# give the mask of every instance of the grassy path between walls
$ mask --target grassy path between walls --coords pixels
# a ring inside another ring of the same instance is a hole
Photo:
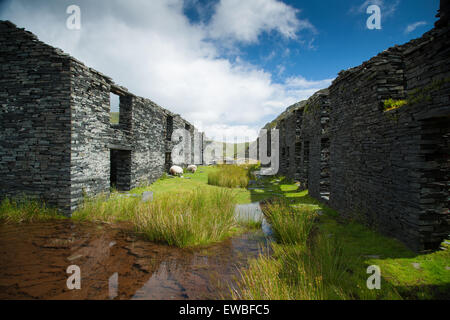
[[[338,213],[322,204],[308,195],[308,191],[299,192],[296,185],[284,178],[272,178],[263,180],[263,184],[273,193],[279,196],[278,200],[263,206],[263,210],[273,229],[275,241],[272,246],[272,255],[263,254],[257,259],[252,260],[249,268],[241,271],[242,279],[237,288],[233,288],[234,299],[274,299],[278,300],[293,299],[424,299],[450,299],[450,244],[448,240],[442,243],[442,250],[426,254],[417,254],[395,239],[384,236],[357,221],[345,220],[339,217]],[[374,271],[368,272],[368,266],[377,266],[381,274],[380,289],[368,290],[367,281]],[[260,191],[257,195],[262,196],[265,192]]]
[[[443,249],[434,253],[416,254],[395,239],[386,237],[356,221],[343,220],[337,213],[309,196],[307,191],[298,192],[296,184],[282,177],[265,178],[256,182],[250,180],[247,188],[226,188],[208,184],[208,174],[218,172],[218,167],[200,167],[195,174],[186,173],[183,178],[172,178],[164,177],[149,186],[134,189],[129,192],[132,196],[114,193],[109,198],[101,197],[87,200],[84,206],[74,213],[72,220],[114,223],[124,221],[134,224],[136,231],[151,240],[181,247],[191,247],[221,241],[243,230],[249,230],[249,226],[237,224],[233,217],[234,204],[243,204],[272,199],[280,199],[262,208],[273,228],[275,240],[272,245],[272,255],[262,253],[260,257],[250,262],[250,267],[241,271],[242,278],[233,290],[234,298],[239,299],[450,299],[450,248],[448,240],[442,244]],[[4,200],[0,205],[0,223],[30,223],[41,220],[64,219],[53,209],[44,207],[33,201],[18,201]],[[378,266],[381,272],[381,289],[368,290],[366,283],[368,278],[367,267]],[[146,191],[154,191],[154,201],[147,203],[140,202],[140,195]],[[256,223],[253,228],[261,226]]]

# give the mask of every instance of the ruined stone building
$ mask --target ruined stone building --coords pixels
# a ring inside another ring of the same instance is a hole
[[[387,234],[398,238],[416,251],[434,249],[450,234],[450,70],[449,1],[441,1],[440,19],[433,29],[420,38],[403,45],[390,48],[357,67],[341,72],[329,88],[318,92],[309,99],[292,106],[274,123],[265,127],[275,126],[279,131],[280,174],[298,180],[309,193],[344,215],[361,216]]]
[[[449,198],[450,172],[450,77],[449,1],[441,1],[440,18],[434,28],[420,38],[403,45],[390,48],[357,67],[341,72],[330,87],[291,107],[272,124],[279,130],[280,174],[296,179],[315,197],[345,216],[361,216],[385,233],[396,237],[417,251],[437,248],[450,232]],[[8,22],[0,23],[0,198],[24,194],[37,197],[69,214],[78,206],[83,197],[109,191],[112,185],[123,191],[156,180],[171,164],[171,150],[179,141],[172,141],[173,129],[188,129],[192,134],[192,145],[195,136],[200,135],[202,155],[204,137],[187,121],[149,100],[134,95],[116,84],[109,78],[59,50],[39,41],[34,35]],[[110,122],[110,93],[121,96],[119,123],[115,125]],[[200,164],[204,161],[189,151],[187,162]],[[259,142],[253,147],[259,151]]]
[[[7,21],[0,21],[0,197],[15,197],[23,194],[41,199],[69,214],[78,206],[84,195],[94,195],[109,191],[113,185],[120,190],[128,190],[141,184],[151,183],[160,177],[171,164],[171,152],[175,142],[171,140],[173,130],[183,128],[191,133],[192,144],[196,134],[203,142],[203,133],[198,133],[192,124],[149,100],[136,96],[116,84],[108,77],[90,68],[58,49],[41,42],[32,34]],[[120,108],[119,123],[114,125],[111,120],[110,94],[120,95]],[[202,155],[194,157],[193,147],[187,156],[189,163],[201,163]]]

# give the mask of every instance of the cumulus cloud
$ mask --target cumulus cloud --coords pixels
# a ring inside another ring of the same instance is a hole
[[[298,19],[297,15],[300,11],[277,0],[221,0],[218,4],[210,24],[210,36],[214,38],[235,40],[247,43],[253,43],[258,41],[258,36],[264,32],[276,31],[286,38],[291,39],[296,39],[298,31],[307,29],[316,32],[315,27],[307,20]]]
[[[210,28],[202,24],[192,24],[183,12],[184,4],[182,0],[139,0],[131,1],[107,0],[90,1],[84,0],[76,1],[81,9],[81,30],[75,31],[66,29],[66,8],[73,2],[68,0],[15,0],[5,4],[0,15],[0,20],[8,19],[38,35],[41,40],[64,50],[86,64],[113,78],[116,83],[126,87],[135,94],[149,98],[164,107],[181,115],[211,136],[235,135],[255,138],[264,118],[277,115],[289,105],[305,98],[328,84],[330,80],[318,81],[309,81],[301,77],[288,79],[285,83],[273,83],[272,74],[239,58],[231,60],[223,57],[214,40],[210,41]],[[262,16],[268,18],[269,22],[260,22],[255,10],[246,4],[245,10],[249,11],[251,24],[243,34],[232,31],[224,31],[223,37],[232,34],[239,39],[254,40],[258,33],[274,29],[286,37],[295,37],[296,32],[301,29],[301,23],[295,20],[295,14],[288,10],[288,6],[272,0],[263,0]],[[217,17],[210,22],[220,31]],[[220,3],[216,13],[223,17],[224,13],[220,13]],[[283,20],[283,13],[288,16]],[[233,20],[229,24],[238,23]]]
[[[412,32],[416,29],[421,26],[427,25],[428,24],[424,21],[420,21],[411,24],[406,27],[404,33],[407,34]]]

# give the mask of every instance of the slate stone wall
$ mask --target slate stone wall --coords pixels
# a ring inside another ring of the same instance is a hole
[[[66,128],[71,134],[71,160],[70,164],[71,182],[71,211],[75,210],[85,195],[92,196],[103,192],[108,194],[110,187],[110,156],[109,139],[116,130],[115,138],[123,132],[118,129],[113,129],[110,123],[110,90],[111,80],[72,58],[67,58],[70,62],[71,97],[71,127]]]
[[[360,218],[388,235],[396,237],[416,251],[435,249],[450,233],[449,195],[450,177],[450,69],[449,7],[442,2],[437,27],[419,38],[401,46],[392,47],[357,67],[341,72],[328,89],[317,93],[297,108],[289,107],[287,112],[277,120],[277,126],[280,130],[280,173],[300,181],[301,188],[308,188],[312,196],[326,203],[344,216]],[[390,99],[395,102],[404,101],[404,106],[386,111],[385,101]],[[295,149],[294,162],[287,154],[287,147]]]
[[[414,171],[420,177],[417,181],[420,186],[420,209],[417,223],[418,233],[414,235],[420,238],[425,249],[437,247],[443,238],[448,238],[450,231],[450,147],[450,52],[449,3],[441,0],[440,20],[436,23],[438,27],[425,34],[421,39],[411,42],[404,52],[405,77],[407,96],[412,102],[408,107],[399,110],[399,120],[408,121],[409,125],[415,127],[417,132],[418,148],[415,158],[408,166],[409,172]]]
[[[449,134],[450,58],[449,27],[435,29],[427,33],[421,38],[387,50],[361,66],[343,73],[338,77],[330,88],[331,106],[331,129],[330,170],[331,194],[330,205],[343,214],[360,215],[386,233],[398,238],[415,250],[419,251],[437,248],[450,232],[449,221]],[[390,111],[384,111],[384,102],[390,98],[397,100],[405,100],[408,104]]]
[[[300,165],[298,169],[298,176],[302,187],[309,189],[310,194],[319,199],[321,198],[321,186],[324,182],[325,175],[328,171],[328,165],[326,156],[322,150],[324,142],[329,138],[329,103],[327,90],[322,90],[313,95],[307,102],[302,111],[302,125],[298,142]]]
[[[0,198],[25,195],[45,201],[51,205],[57,206],[67,211],[70,207],[70,128],[71,122],[70,99],[70,62],[60,51],[41,42],[32,34],[8,22],[0,22]]]
[[[135,96],[126,89],[115,84],[111,79],[59,50],[41,42],[32,34],[8,22],[0,22],[0,52],[1,70],[0,81],[2,89],[0,93],[0,171],[0,198],[18,196],[22,193],[37,197],[58,208],[69,216],[80,204],[85,196],[92,196],[102,193],[109,193],[113,183],[120,191],[155,182],[171,165],[170,153],[175,145],[184,144],[188,141],[173,141],[170,132],[179,128],[186,129],[191,133],[190,144],[194,146],[194,133],[204,137],[194,126],[179,116],[159,106],[151,100]],[[120,112],[118,124],[110,124],[110,93],[120,95]],[[181,148],[187,159],[180,165],[192,164],[195,160],[193,149]],[[202,164],[202,152],[197,160],[197,164]],[[168,117],[173,119],[169,127]]]
[[[289,112],[282,116],[276,127],[279,131],[279,157],[280,161],[279,166],[279,174],[296,179],[300,179],[300,173],[298,169],[301,164],[300,148],[298,144],[301,134],[300,130],[302,126],[303,110],[304,103],[301,102],[288,107]],[[270,148],[270,144],[268,144],[268,148]]]
[[[176,145],[186,146],[184,138],[174,141],[171,132],[177,129],[188,129],[191,135],[191,147],[193,143],[195,127],[181,117],[161,107],[152,101],[129,93],[127,89],[116,85],[107,77],[77,62],[72,62],[77,67],[73,67],[72,80],[73,96],[72,109],[73,116],[72,135],[77,137],[72,140],[72,211],[80,204],[84,195],[92,195],[109,192],[111,185],[111,169],[120,174],[115,178],[118,190],[127,190],[154,182],[173,165],[170,154]],[[110,92],[120,95],[120,106],[119,125],[110,125]],[[186,166],[194,162],[193,149],[187,146],[181,149],[187,160],[177,165]],[[111,163],[119,164],[119,167],[111,166]],[[172,119],[169,126],[168,118]],[[118,159],[110,158],[117,155]]]
[[[384,113],[383,101],[390,98],[397,99],[404,99],[404,86],[402,52],[397,47],[382,53],[360,66],[341,73],[330,88],[331,109],[330,113],[331,129],[330,164],[330,206],[336,209],[343,215],[361,218],[391,235],[396,235],[406,242],[412,243],[408,234],[413,228],[408,224],[411,220],[406,216],[411,214],[419,192],[407,176],[404,157],[417,148],[417,142],[413,138],[413,131],[404,124],[399,124],[395,119]]]
[[[328,95],[328,90],[324,89],[314,94],[311,98],[306,101],[301,102],[288,108],[289,110],[278,122],[276,126],[280,133],[280,145],[279,149],[280,159],[280,167],[279,174],[286,176],[299,182],[302,189],[308,189],[313,196],[321,197],[322,189],[328,189],[329,181],[329,109],[330,107]]]

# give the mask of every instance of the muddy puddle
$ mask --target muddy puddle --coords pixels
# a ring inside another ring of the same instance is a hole
[[[130,226],[125,224],[116,225],[85,223],[77,223],[69,220],[51,222],[16,225],[0,224],[0,299],[218,299],[230,297],[230,287],[234,286],[239,268],[247,266],[248,259],[257,257],[263,248],[267,248],[270,238],[262,231],[247,233],[207,247],[194,249],[182,249],[148,242],[134,235]],[[67,272],[67,268],[73,265],[78,266],[81,274],[81,290],[69,290],[66,283],[70,276]]]

